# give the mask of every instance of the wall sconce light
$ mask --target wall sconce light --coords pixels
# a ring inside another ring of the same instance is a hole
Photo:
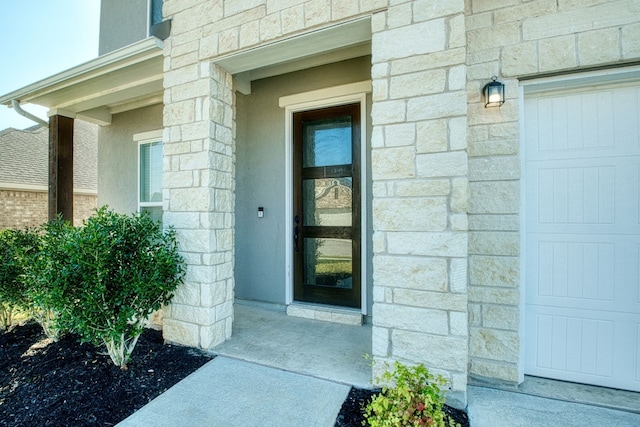
[[[505,101],[505,86],[503,83],[496,81],[498,77],[493,76],[490,83],[484,86],[483,91],[485,99],[485,108],[492,107],[500,107]]]

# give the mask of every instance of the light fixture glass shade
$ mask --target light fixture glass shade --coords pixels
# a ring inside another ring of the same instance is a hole
[[[500,107],[505,101],[505,85],[500,82],[496,81],[497,77],[492,77],[492,82],[487,84],[483,89],[485,101],[485,107]]]

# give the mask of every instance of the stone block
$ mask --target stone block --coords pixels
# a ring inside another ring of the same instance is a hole
[[[468,315],[466,311],[464,312],[449,312],[450,334],[453,335],[467,337],[469,333]]]
[[[467,234],[460,232],[388,232],[387,237],[388,252],[391,254],[406,255],[417,255],[441,257],[467,257]]]
[[[193,184],[193,175],[191,171],[181,171],[175,172],[165,171],[163,175],[163,184],[164,188],[170,189],[175,188],[180,188],[191,187]]]
[[[416,126],[412,123],[406,123],[402,124],[385,126],[384,131],[384,143],[386,147],[405,146],[415,144],[416,138]]]
[[[547,38],[562,35],[572,34],[611,27],[617,27],[627,24],[637,22],[637,16],[640,16],[640,3],[634,0],[616,0],[589,7],[579,7],[563,12],[542,15],[523,20],[522,31],[524,40],[531,40]]]
[[[469,213],[486,214],[516,214],[519,212],[520,200],[520,185],[519,181],[481,181],[479,182],[473,182],[469,183],[469,191],[470,195],[469,204]]]
[[[442,69],[436,69],[397,76],[393,76],[390,81],[390,96],[393,100],[443,92],[447,82],[446,71]]]
[[[466,65],[458,65],[460,66],[455,66],[449,69],[448,74],[447,88],[450,91],[464,90],[466,87]]]
[[[640,23],[636,23],[622,27],[622,33],[621,37],[622,41],[622,55],[623,59],[629,59],[640,58]]]
[[[445,23],[444,19],[435,19],[429,21],[376,33],[372,35],[372,61],[375,63],[399,58],[403,58],[444,50],[446,36]],[[421,43],[415,43],[416,40],[421,40]]]
[[[467,154],[463,151],[438,153],[422,154],[416,155],[416,166],[418,177],[430,178],[443,177],[466,176],[467,172]]]
[[[512,307],[492,305],[482,305],[482,326],[486,328],[508,330],[518,332],[520,321],[520,311],[518,307]]]
[[[475,52],[490,49],[501,46],[509,46],[514,45],[520,42],[520,26],[519,22],[510,22],[499,25],[493,25],[488,28],[483,28],[479,30],[472,30],[467,32],[467,49],[472,52]]]
[[[216,247],[215,235],[212,231],[206,230],[183,230],[177,229],[177,234],[180,250],[186,252],[207,253],[214,252]]]
[[[449,49],[461,47],[465,46],[467,41],[466,32],[466,26],[465,15],[461,13],[458,15],[449,19],[448,21],[449,37],[447,46]]]
[[[373,125],[400,123],[404,123],[406,119],[406,101],[402,100],[396,100],[392,101],[382,101],[373,103],[371,116]]]
[[[394,287],[445,292],[447,289],[448,276],[447,271],[447,263],[445,259],[416,257],[377,256],[374,259],[374,280],[377,286]]]
[[[468,281],[468,263],[467,258],[454,258],[450,260],[450,288],[452,292],[459,293],[466,293]]]
[[[430,53],[423,55],[418,55],[400,59],[393,60],[391,63],[391,75],[396,75],[422,71],[428,69],[432,69],[464,64],[466,60],[466,49],[462,47]]]
[[[416,153],[430,153],[447,151],[449,141],[447,124],[446,119],[439,119],[435,120],[431,120],[417,123],[417,136]]]
[[[576,47],[576,36],[572,34],[565,36],[559,36],[547,39],[542,39],[538,42],[539,50],[539,70],[542,72],[573,68],[578,66],[578,61]]]
[[[397,330],[404,330],[420,332],[429,334],[448,335],[449,329],[447,312],[443,310],[436,310],[391,304],[383,304],[379,303],[374,305],[372,315],[376,326],[391,328]]]
[[[200,326],[200,337],[201,347],[205,349],[210,349],[222,343],[227,339],[230,338],[230,334],[227,332],[226,321],[221,321],[208,326]]]
[[[163,320],[163,337],[166,341],[190,347],[200,348],[199,329],[198,325],[181,321],[174,319],[165,317]]]
[[[516,180],[520,179],[520,164],[518,156],[492,156],[494,157],[472,158],[469,159],[469,181],[489,181]]]
[[[521,2],[518,0],[473,0],[472,10],[474,14],[493,10],[505,8],[509,8],[516,5]]]
[[[204,307],[214,307],[224,303],[227,299],[227,291],[226,286],[219,282],[213,282],[218,279],[215,276],[215,269],[210,270],[211,271],[211,275],[207,277],[206,281],[202,281],[200,285],[200,290],[201,298],[200,305]]]
[[[520,340],[517,332],[509,331],[501,331],[483,328],[470,328],[469,343],[469,352],[471,356],[491,360],[512,363],[517,363],[519,359],[519,346]]]
[[[450,208],[451,212],[456,213],[466,213],[468,209],[469,191],[468,184],[468,180],[465,178],[453,178],[451,184],[452,191],[451,193]]]
[[[179,304],[172,304],[171,313],[172,319],[198,325],[212,325],[215,321],[215,311],[213,308],[209,308],[194,306],[190,306]]]
[[[518,257],[474,255],[469,258],[470,278],[470,283],[473,285],[496,287],[503,287],[518,288],[520,280],[520,262]]]
[[[468,305],[469,327],[482,327],[482,304],[470,304]]]
[[[411,24],[413,20],[412,8],[412,4],[409,2],[395,5],[389,6],[387,13],[387,25],[389,29],[391,29],[406,26]]]
[[[497,288],[493,288],[478,286],[469,286],[468,295],[469,302],[509,305],[516,306],[520,300],[520,294],[517,289]]]
[[[379,149],[372,150],[372,176],[374,180],[379,180],[402,179],[411,178],[415,176],[415,151],[413,147],[399,147]]]
[[[392,356],[408,360],[417,363],[424,363],[428,368],[450,370],[466,372],[468,350],[466,337],[443,336],[433,335],[416,332],[400,330],[394,330],[392,333]]]
[[[271,40],[282,35],[280,13],[273,13],[266,16],[260,20],[260,40],[264,42],[265,41]]]
[[[210,210],[212,204],[214,199],[214,192],[215,190],[207,188],[179,188],[170,190],[170,210],[180,212],[206,211]]]
[[[478,360],[474,358],[471,358],[470,363],[470,374],[488,378],[501,380],[515,383],[519,382],[519,377],[517,365],[507,363],[495,362],[484,360]]]
[[[469,230],[486,231],[519,231],[520,227],[520,219],[518,215],[473,215],[469,215]]]
[[[411,289],[397,288],[393,288],[393,303],[403,305],[417,306],[430,309],[448,311],[452,310],[455,311],[466,312],[467,308],[467,300],[466,295],[446,292],[440,292],[424,291]]]
[[[259,29],[259,21],[252,21],[243,24],[240,26],[239,35],[239,44],[240,48],[245,48],[259,43],[259,36],[260,38]]]
[[[469,142],[468,150],[468,154],[470,157],[497,156],[504,156],[519,154],[519,139],[513,139],[511,140],[472,141]]]
[[[281,16],[282,30],[284,34],[288,34],[303,29],[305,24],[304,21],[304,4],[299,4],[282,11]]]
[[[412,121],[429,120],[449,117],[462,116],[467,114],[467,101],[465,91],[458,91],[456,92],[448,92],[440,94],[416,97],[408,100],[406,110],[407,120]]]
[[[620,60],[619,37],[620,33],[617,27],[605,29],[583,33],[578,35],[578,55],[581,66],[604,64]],[[638,11],[640,17],[640,7]]]
[[[450,225],[450,229],[454,231],[468,231],[468,217],[466,213],[459,213],[457,214],[451,214],[449,218]]]
[[[198,64],[193,64],[177,69],[173,69],[170,71],[164,73],[164,78],[163,83],[165,88],[169,88],[180,85],[195,81],[199,78],[198,69]]]
[[[389,355],[390,333],[389,329],[377,326],[372,326],[372,352],[374,356],[381,357],[388,357]]]
[[[538,47],[536,41],[530,41],[509,46],[505,46],[502,50],[501,59],[501,75],[506,76],[517,76],[535,74],[538,70]]]
[[[447,179],[429,179],[427,180],[420,180],[398,181],[393,186],[394,190],[393,194],[398,197],[413,197],[436,196],[446,196],[450,194],[450,181]]]
[[[186,101],[176,102],[165,106],[163,113],[163,122],[165,126],[180,125],[193,122],[195,118],[195,100],[184,100]]]
[[[521,21],[533,17],[555,13],[558,7],[558,0],[537,0],[539,1],[527,2],[519,5],[515,5],[511,7],[499,9],[494,12],[494,23],[499,24],[504,22],[517,21]]]
[[[177,305],[198,306],[200,301],[200,297],[199,286],[191,282],[188,282],[183,284],[176,289],[172,303]],[[191,269],[195,266],[190,266]]]
[[[445,16],[458,14],[464,12],[464,0],[419,0],[413,1],[414,13],[414,21],[425,21]]]
[[[474,231],[469,233],[469,254],[509,256],[518,256],[520,252],[520,238],[519,233],[511,232],[484,232]]]
[[[445,229],[447,225],[447,202],[445,198],[395,198],[375,199],[372,204],[373,215],[375,227],[379,230],[400,231],[441,231]]]

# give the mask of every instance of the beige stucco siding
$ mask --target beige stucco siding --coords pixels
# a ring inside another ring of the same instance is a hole
[[[107,205],[118,212],[129,213],[137,211],[138,195],[138,143],[134,141],[134,134],[163,128],[162,119],[162,105],[157,105],[114,115],[112,125],[101,127],[99,131],[98,158],[98,206]]]

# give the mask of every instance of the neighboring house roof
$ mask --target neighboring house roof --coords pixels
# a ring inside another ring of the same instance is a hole
[[[41,126],[34,126],[23,130],[11,128],[0,131],[0,188],[25,188],[48,187],[48,129]],[[86,191],[95,192],[97,188],[97,126],[92,124],[76,120],[74,130],[74,190],[79,191]]]

